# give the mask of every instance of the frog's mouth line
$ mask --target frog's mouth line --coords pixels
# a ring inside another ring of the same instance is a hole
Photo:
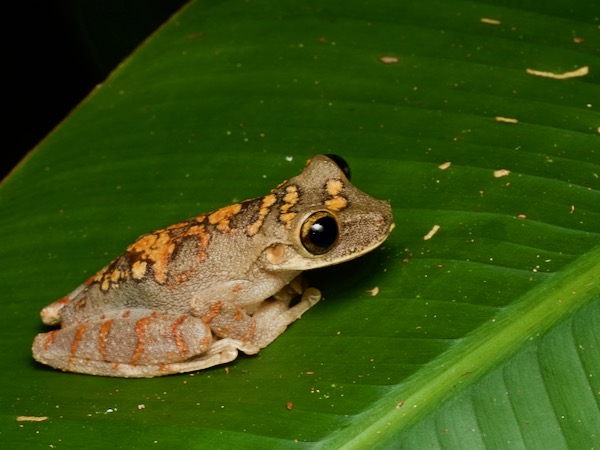
[[[340,263],[353,260],[362,256],[372,251],[378,247],[385,242],[395,227],[395,223],[392,222],[389,227],[388,232],[381,240],[374,243],[370,247],[365,247],[362,251],[353,253],[352,256],[347,259],[341,260]]]

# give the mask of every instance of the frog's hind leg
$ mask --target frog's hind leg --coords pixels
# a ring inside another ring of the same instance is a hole
[[[62,370],[96,375],[130,377],[151,377],[200,369],[233,360],[237,355],[226,349],[219,353],[212,352],[206,353],[211,346],[213,338],[209,327],[200,319],[192,316],[145,310],[123,310],[107,314],[95,320],[86,321],[36,336],[32,347],[34,358],[38,361]]]

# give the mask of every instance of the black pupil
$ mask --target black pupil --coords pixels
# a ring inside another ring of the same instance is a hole
[[[309,239],[316,246],[322,248],[327,248],[334,244],[337,238],[338,232],[336,220],[331,217],[321,217],[312,224],[310,228]]]

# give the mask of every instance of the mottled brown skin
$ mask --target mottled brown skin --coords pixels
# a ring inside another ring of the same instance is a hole
[[[45,307],[40,314],[46,325],[60,325],[59,329],[37,335],[32,346],[35,360],[62,370],[96,375],[130,377],[151,377],[198,370],[232,361],[240,350],[247,354],[257,354],[321,298],[319,290],[304,287],[300,278],[301,271],[344,262],[372,250],[384,241],[393,228],[391,207],[388,202],[377,200],[355,188],[335,161],[328,156],[318,155],[309,160],[302,174],[281,184],[264,197],[243,201],[142,236],[127,248],[124,253],[69,295]],[[338,237],[322,248],[307,241],[305,222],[311,222],[322,215],[336,220]],[[290,307],[291,299],[301,294],[301,301]]]

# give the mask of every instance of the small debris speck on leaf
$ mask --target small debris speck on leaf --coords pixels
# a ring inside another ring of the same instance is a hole
[[[519,119],[506,117],[498,116],[494,118],[496,121],[506,123],[518,123],[518,120]]]
[[[440,225],[435,224],[432,228],[423,238],[425,240],[429,240],[438,232],[441,227],[440,226]]]
[[[546,71],[541,71],[533,69],[526,69],[527,73],[536,76],[557,79],[561,80],[570,78],[586,76],[589,72],[589,66],[584,66],[575,70],[561,73],[558,73]]]
[[[399,58],[398,57],[390,56],[383,56],[379,58],[379,61],[383,63],[384,64],[394,64],[399,62]]]
[[[18,421],[16,422],[40,422],[48,420],[48,416],[17,416],[16,420]]]
[[[372,296],[376,296],[380,292],[380,288],[377,286],[375,286],[375,287],[371,289],[366,291],[368,293]]]
[[[494,25],[500,25],[501,23],[501,21],[497,19],[483,17],[479,19],[482,23]]]

